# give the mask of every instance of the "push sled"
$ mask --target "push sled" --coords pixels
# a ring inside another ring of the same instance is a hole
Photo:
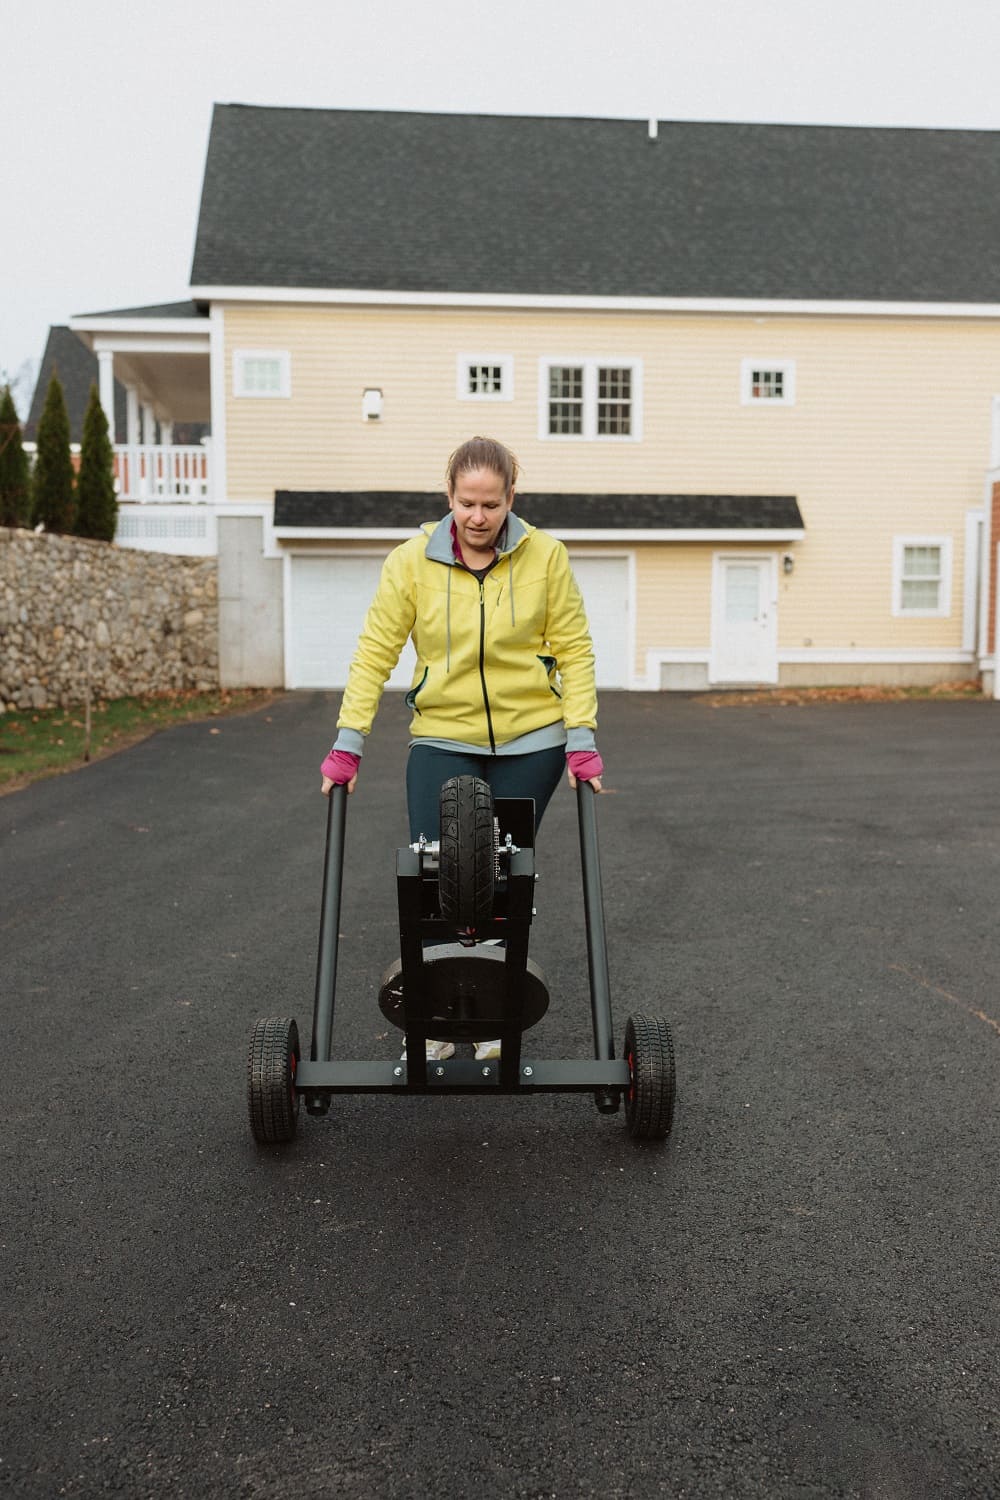
[[[356,1094],[529,1096],[549,1092],[591,1094],[600,1113],[623,1111],[628,1132],[637,1139],[663,1139],[671,1130],[675,1100],[675,1063],[671,1030],[663,1018],[640,1011],[627,1017],[622,1058],[615,1056],[594,791],[580,781],[576,790],[593,1037],[592,1058],[543,1060],[523,1055],[522,1037],[545,1014],[550,996],[545,976],[527,954],[535,899],[534,802],[530,799],[494,799],[488,783],[469,775],[447,780],[440,791],[440,838],[400,848],[395,856],[401,956],[382,977],[378,1003],[385,1018],[406,1035],[405,1060],[343,1061],[334,1056],[333,1037],[347,801],[346,786],[333,786],[329,796],[316,984],[309,1058],[302,1058],[296,1019],[267,1017],[255,1023],[248,1058],[248,1103],[251,1131],[259,1144],[274,1145],[294,1139],[302,1101],[308,1115],[325,1116],[336,1094]],[[468,1044],[500,1038],[500,1058],[482,1062],[458,1056],[439,1062],[425,1057],[427,1038]]]

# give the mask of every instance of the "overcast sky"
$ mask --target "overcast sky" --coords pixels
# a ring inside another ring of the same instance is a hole
[[[4,129],[0,152],[0,371],[14,376],[25,360],[40,358],[48,327],[81,312],[182,299],[187,291],[212,102],[378,109],[951,128],[1000,129],[1000,0],[766,0],[418,0],[99,0],[7,0],[0,8],[0,100]]]

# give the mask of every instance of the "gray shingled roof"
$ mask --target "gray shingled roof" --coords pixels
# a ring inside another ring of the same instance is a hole
[[[575,530],[724,530],[801,529],[805,526],[795,496],[518,493],[515,510],[529,523],[562,532]],[[280,490],[275,493],[274,526],[298,528],[417,528],[424,522],[440,518],[447,506],[441,492],[342,491],[303,492]]]
[[[625,296],[914,301],[1000,303],[1000,132],[661,122],[656,140],[649,140],[646,121],[426,114],[217,105],[213,116],[192,274],[193,286],[257,286]]]
[[[207,317],[206,310],[191,300],[177,302],[107,310],[96,312],[77,314],[76,317],[93,318],[126,319],[179,319]]]

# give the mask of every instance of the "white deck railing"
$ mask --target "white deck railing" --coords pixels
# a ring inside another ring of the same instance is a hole
[[[115,445],[114,452],[117,491],[119,501],[160,502],[205,502],[209,496],[209,451],[203,446],[131,445]]]

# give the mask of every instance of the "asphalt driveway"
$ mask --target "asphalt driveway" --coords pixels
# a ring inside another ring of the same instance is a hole
[[[106,761],[0,799],[0,1078],[3,1088],[0,1488],[15,1496],[527,1496],[996,1497],[1000,1492],[998,1089],[1000,1082],[1000,712],[989,702],[724,707],[669,695],[604,695],[599,740],[609,771],[599,813],[617,1036],[630,1008],[662,1010],[675,1028],[680,1095],[676,1131],[667,1146],[637,1145],[584,1097],[523,1100],[346,1098],[284,1150],[255,1148],[245,1122],[245,1049],[256,1016],[294,1013],[309,1031],[325,812],[317,768],[335,722],[336,695],[295,694],[251,716],[177,728]],[[404,711],[388,698],[350,803],[336,1040],[343,1056],[389,1056],[396,1045],[374,1003],[380,971],[395,956],[393,850],[403,835]],[[574,1056],[588,1046],[586,974],[573,797],[560,794],[542,832],[534,957],[548,973],[554,1002],[526,1051]]]

